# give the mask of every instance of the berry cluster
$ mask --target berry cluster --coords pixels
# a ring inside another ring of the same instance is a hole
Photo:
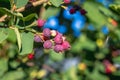
[[[71,15],[72,14],[76,13],[76,11],[80,11],[81,14],[84,15],[88,12],[87,11],[79,6],[78,5],[74,5],[69,11]]]
[[[46,36],[46,35],[44,34],[49,34],[49,36],[47,36],[49,39],[49,40],[45,40],[43,44],[43,47],[46,49],[54,49],[54,51],[58,53],[61,52],[62,52],[69,49],[70,47],[70,46],[69,42],[65,40],[65,38],[62,34],[57,31],[48,29],[49,28],[45,28],[43,31],[43,35]],[[54,37],[50,40],[50,38],[50,36]]]
[[[44,28],[42,33],[40,34],[36,34],[34,37],[34,41],[37,42],[43,42],[43,47],[46,49],[52,49],[56,52],[58,52],[56,53],[62,52],[69,49],[70,47],[70,45],[68,41],[66,41],[65,37],[60,33],[59,32],[55,30],[51,30],[48,28]],[[38,22],[38,27],[40,27],[44,26],[45,22],[44,20],[39,19]]]

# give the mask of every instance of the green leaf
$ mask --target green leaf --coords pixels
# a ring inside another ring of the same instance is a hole
[[[21,50],[21,36],[19,31],[18,28],[14,27],[16,28],[14,29],[17,37],[17,40],[19,51]]]
[[[60,8],[50,7],[43,13],[42,18],[44,19],[48,19],[49,17],[57,15],[60,11]]]
[[[100,13],[99,9],[100,5],[94,2],[90,1],[86,1],[84,4],[84,8],[86,9],[88,13],[86,15],[90,20],[92,22],[96,25],[98,26],[95,28],[99,28],[97,29],[102,28],[100,27],[107,23],[107,21],[104,15]],[[96,6],[97,6],[97,7],[96,8]]]
[[[23,80],[24,76],[25,78],[25,74],[22,70],[16,71],[18,70],[14,71],[11,71],[6,73],[1,79],[2,80]]]
[[[100,6],[99,9],[103,14],[104,12],[104,15],[108,17],[112,17],[113,19],[118,20],[119,19],[117,15],[115,14],[110,10],[102,6]]]
[[[14,0],[17,7],[18,8],[19,8],[26,5],[27,4],[29,0]]]
[[[34,37],[33,33],[30,32],[26,33],[25,32],[21,34],[22,45],[22,49],[20,55],[28,54],[32,52],[33,48]]]
[[[20,13],[16,13],[11,11],[6,8],[0,7],[0,13],[9,15],[10,16],[16,16],[22,18],[24,16]]]
[[[33,13],[27,16],[22,18],[23,21],[28,21],[34,18],[37,18],[37,14],[35,13]]]
[[[11,42],[15,43],[17,40],[16,34],[14,30],[12,29],[7,28],[6,31],[8,32],[8,36],[7,40],[9,40]]]
[[[64,54],[56,53],[55,51],[51,50],[50,54],[50,58],[53,60],[58,61],[60,61],[64,59]],[[60,57],[55,57],[58,56]]]
[[[18,67],[20,63],[16,61],[12,61],[11,60],[10,65],[12,68],[17,68]]]
[[[80,35],[82,36],[78,38],[72,45],[72,49],[70,49],[74,52],[78,52],[83,49],[88,49],[86,50],[94,51],[96,47],[96,44],[94,42],[87,38],[88,37],[84,34],[82,35]]]
[[[120,64],[120,56],[113,58],[113,62],[116,62],[114,63]]]
[[[13,15],[15,14],[6,8],[0,7],[0,13],[6,14],[9,15]]]
[[[63,0],[50,0],[50,1],[55,7],[59,7],[61,4]]]
[[[0,29],[0,43],[2,43],[6,38],[7,40],[8,34],[3,30],[5,29]]]
[[[0,75],[1,77],[4,73],[4,72],[8,70],[8,62],[7,64],[8,60],[4,58],[1,58],[0,61]]]

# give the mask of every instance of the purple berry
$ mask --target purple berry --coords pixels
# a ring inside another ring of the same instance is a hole
[[[37,22],[39,29],[40,27],[41,29],[42,25],[43,27],[46,21],[41,19],[38,19]]]
[[[42,42],[42,40],[39,35],[35,35],[34,37],[34,41],[37,42]]]
[[[64,41],[63,40],[62,34],[59,33],[55,36],[54,41],[56,44],[60,44]]]
[[[64,50],[67,50],[71,47],[68,41],[64,41],[62,44]]]
[[[46,37],[50,37],[51,35],[51,30],[49,28],[45,28],[43,31],[43,35]]]
[[[80,12],[83,16],[84,15],[88,12],[86,10],[82,9],[81,8]]]
[[[77,11],[73,8],[71,8],[69,12],[71,13],[69,14],[73,14]]]
[[[51,49],[52,47],[52,41],[48,40],[46,40],[43,45],[44,48],[47,49]]]
[[[62,45],[55,45],[54,47],[54,51],[58,53],[61,52],[65,51],[64,50]]]

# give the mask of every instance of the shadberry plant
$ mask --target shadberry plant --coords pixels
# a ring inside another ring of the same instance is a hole
[[[10,6],[8,7],[0,7],[1,16],[0,21],[0,33],[3,35],[0,35],[1,39],[0,38],[0,43],[3,43],[6,39],[9,41],[13,41],[11,42],[16,43],[17,41],[18,49],[18,53],[22,54],[21,55],[25,54],[29,54],[28,57],[30,59],[34,58],[34,49],[35,45],[33,44],[40,44],[42,43],[44,49],[51,49],[55,51],[57,53],[61,53],[65,51],[70,49],[70,44],[67,40],[65,36],[63,34],[67,31],[67,27],[63,24],[59,25],[59,20],[55,17],[53,16],[60,15],[57,13],[60,13],[60,8],[64,9],[62,10],[66,10],[70,7],[67,6],[73,1],[69,0],[57,0],[59,1],[53,0],[27,0],[23,1],[17,0],[9,0]],[[70,14],[74,14],[77,11],[81,13],[83,15],[87,12],[79,6],[75,5],[69,11]],[[39,7],[39,10],[34,10],[35,7]],[[10,36],[14,33],[14,38]],[[31,9],[31,13],[26,13],[29,12]],[[23,2],[25,3],[22,3]]]

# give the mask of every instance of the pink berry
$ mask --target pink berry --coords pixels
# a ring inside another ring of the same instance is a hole
[[[28,59],[32,60],[34,58],[34,54],[30,53],[32,54],[28,54],[27,58],[28,56]]]
[[[41,19],[39,19],[37,20],[38,26],[39,27],[40,27],[41,29],[42,25],[43,27],[46,21]]]
[[[50,37],[51,36],[51,32],[49,28],[45,28],[43,31],[43,35],[46,37]]]
[[[55,36],[54,41],[56,44],[60,44],[64,41],[63,40],[62,34],[59,33]]]
[[[61,52],[65,51],[64,50],[62,45],[55,45],[54,47],[54,51],[58,53]]]
[[[105,70],[106,73],[108,74],[112,73],[111,69],[108,67],[106,67]]]
[[[69,4],[71,1],[72,0],[64,0],[64,3]]]
[[[51,49],[52,47],[52,41],[48,40],[46,40],[43,45],[44,48],[47,49]]]
[[[68,41],[64,41],[62,44],[64,50],[67,50],[71,47]]]
[[[37,42],[42,42],[42,40],[39,35],[35,35],[34,37],[34,41]]]

